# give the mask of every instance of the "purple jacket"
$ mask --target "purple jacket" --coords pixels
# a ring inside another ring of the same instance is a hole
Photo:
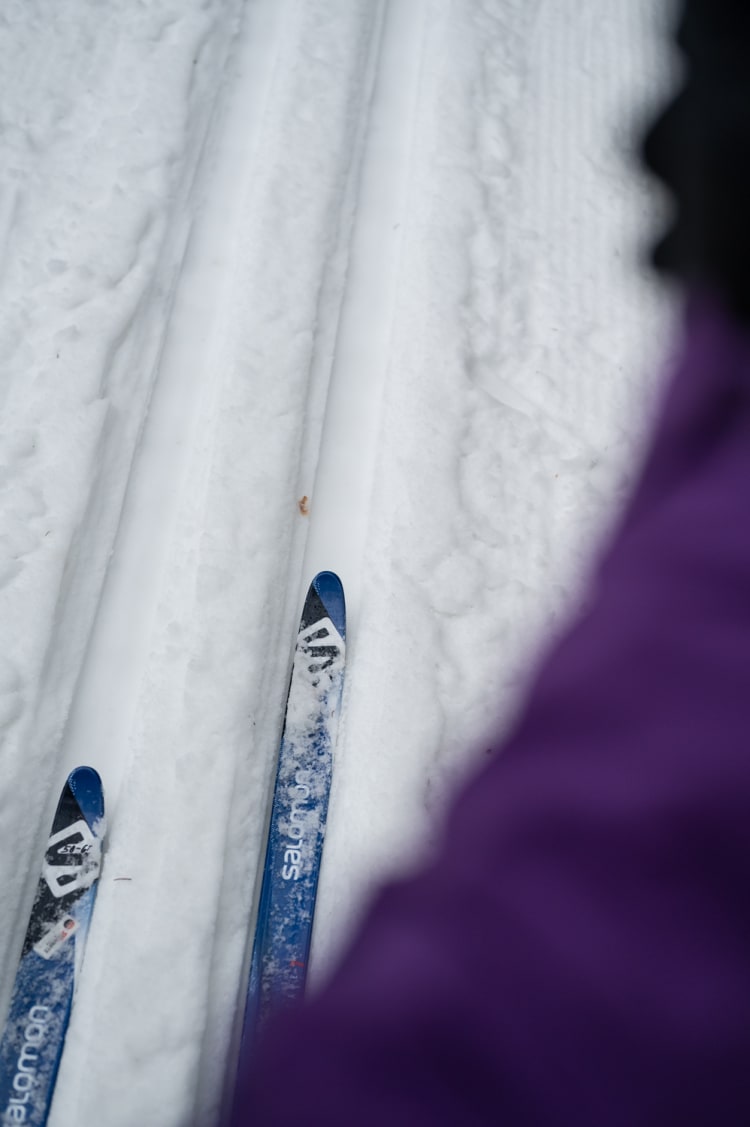
[[[587,609],[541,668],[519,722],[497,758],[457,797],[435,859],[415,876],[382,891],[336,976],[319,997],[272,1028],[253,1066],[244,1063],[234,1127],[412,1127],[665,1125],[750,1124],[750,330],[738,328],[716,305],[706,300],[691,303],[683,349],[640,484],[595,580]]]

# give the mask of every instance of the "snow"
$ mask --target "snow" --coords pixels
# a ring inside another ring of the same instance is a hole
[[[673,63],[660,39],[666,13],[648,0],[306,0],[69,1],[9,0],[0,16],[0,584],[1,882],[0,1008],[6,1006],[51,813],[67,770],[87,761],[105,778],[110,835],[81,981],[50,1121],[53,1127],[216,1124],[228,1084],[268,802],[301,597],[314,571],[330,567],[344,577],[349,611],[346,686],[314,940],[314,984],[323,980],[380,879],[414,860],[438,831],[446,796],[509,724],[538,651],[569,614],[598,543],[626,496],[648,428],[674,312],[641,263],[662,205],[631,155],[641,121],[670,80]]]

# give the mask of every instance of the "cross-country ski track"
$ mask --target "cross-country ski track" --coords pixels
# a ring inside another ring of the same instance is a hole
[[[343,577],[348,607],[348,665],[313,949],[313,985],[322,978],[360,916],[373,885],[429,844],[451,785],[509,721],[540,641],[564,618],[603,527],[626,490],[656,390],[652,376],[669,329],[669,310],[638,262],[657,202],[630,159],[631,136],[666,80],[649,0],[489,0],[463,5],[440,0],[163,0],[157,11],[114,0],[105,17],[76,0],[65,26],[48,18],[48,0],[26,0],[0,34],[0,83],[23,88],[5,103],[13,127],[0,136],[2,427],[0,434],[0,621],[7,641],[0,667],[0,718],[6,783],[0,791],[4,933],[0,943],[0,1002],[7,1002],[52,809],[67,771],[83,762],[97,768],[105,784],[110,827],[97,900],[50,1125],[213,1127],[229,1092],[267,808],[302,595],[315,571],[331,568]]]

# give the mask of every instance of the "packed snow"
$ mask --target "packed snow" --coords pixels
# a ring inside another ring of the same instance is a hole
[[[68,0],[7,0],[0,15],[0,610],[1,858],[0,1011],[7,1003],[51,815],[66,772],[82,762],[98,768],[105,782],[110,830],[97,903],[50,1122],[52,1127],[215,1126],[231,1083],[266,816],[302,592],[319,568],[342,575],[349,607],[346,685],[315,931],[313,987],[325,978],[378,882],[414,861],[434,837],[449,793],[509,724],[538,651],[571,611],[583,577],[636,472],[672,328],[673,308],[643,266],[644,249],[665,205],[634,160],[639,127],[673,76],[661,31],[668,13],[651,0]]]

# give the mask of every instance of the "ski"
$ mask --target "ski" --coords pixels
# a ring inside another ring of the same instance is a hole
[[[12,993],[7,1021],[0,1045],[0,1123],[18,1123],[40,1127],[47,1122],[97,886],[105,824],[103,791],[99,774],[90,767],[80,767],[72,771],[63,787],[54,818]]]
[[[320,572],[314,579],[306,596],[297,637],[274,788],[242,1034],[241,1055],[245,1056],[268,1017],[301,997],[304,991],[332,773],[333,756],[342,697],[345,655],[345,602],[341,580],[332,572]]]

